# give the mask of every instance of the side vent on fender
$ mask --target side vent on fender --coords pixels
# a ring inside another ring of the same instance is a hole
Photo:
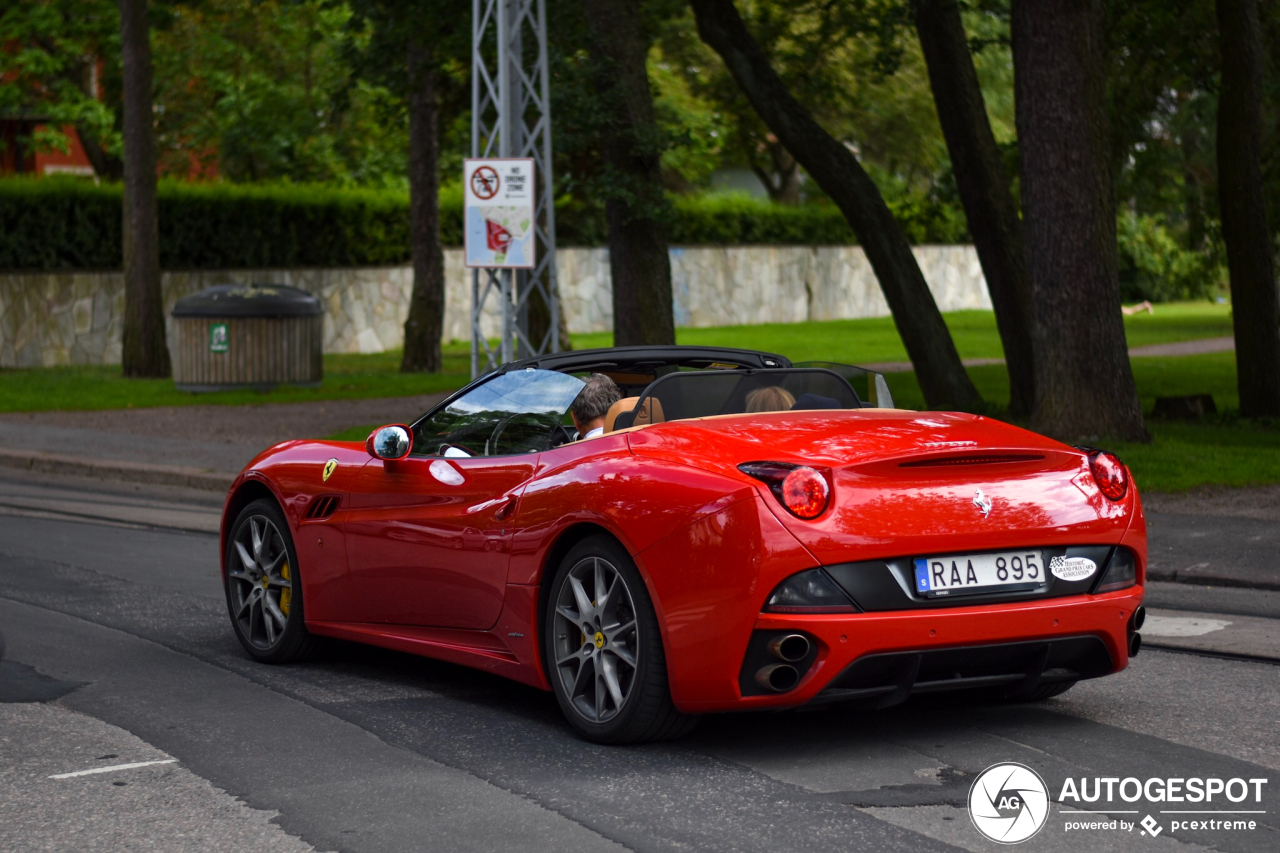
[[[308,508],[305,516],[306,520],[319,520],[327,518],[335,512],[341,502],[341,497],[336,495],[324,495],[314,499]]]
[[[988,454],[984,455],[974,454],[970,455],[942,457],[910,461],[900,463],[898,467],[907,468],[943,467],[959,466],[1016,463],[1039,461],[1044,459],[1044,455],[1034,454]]]

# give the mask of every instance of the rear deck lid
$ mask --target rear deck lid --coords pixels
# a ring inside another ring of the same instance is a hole
[[[824,564],[909,555],[918,556],[1081,542],[1115,544],[1126,527],[1132,499],[1112,504],[1096,488],[1084,453],[1058,442],[998,421],[966,414],[857,410],[821,412],[784,412],[672,422],[649,427],[628,435],[634,454],[661,456],[741,478],[739,463],[767,460],[816,467],[829,478],[832,489],[830,509],[813,521],[802,520],[788,513],[762,485],[762,491],[782,523]]]

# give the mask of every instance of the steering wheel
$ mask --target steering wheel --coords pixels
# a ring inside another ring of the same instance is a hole
[[[549,437],[549,447],[558,447],[570,443],[574,440],[574,435],[564,424],[556,423]]]
[[[527,412],[520,412],[508,415],[498,422],[486,443],[486,455],[492,455],[499,445],[499,440],[503,432],[510,423],[517,418],[529,417],[537,421],[552,421],[549,417]],[[555,428],[562,426],[557,422],[548,423],[547,445],[536,449],[545,450],[549,445],[550,437]]]

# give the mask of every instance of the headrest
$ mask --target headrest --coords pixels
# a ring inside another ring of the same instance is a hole
[[[665,419],[661,402],[657,398],[649,397],[640,409],[635,409],[635,401],[639,398],[627,398],[626,402],[631,406],[630,410],[623,411],[615,421],[612,429],[617,430],[656,423],[662,423]]]
[[[662,404],[657,398],[649,397],[641,408],[635,411],[633,425],[637,426],[654,423],[662,423],[665,419]]]
[[[605,433],[614,432],[616,422],[620,414],[633,412],[632,411],[639,400],[639,396],[620,399],[612,404],[605,416],[603,428]]]

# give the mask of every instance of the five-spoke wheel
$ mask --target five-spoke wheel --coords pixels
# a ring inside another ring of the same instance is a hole
[[[568,553],[551,579],[544,624],[546,657],[552,687],[568,721],[586,738],[603,743],[631,743],[677,737],[692,728],[695,718],[677,712],[671,700],[662,642],[655,613],[643,580],[628,553],[611,536],[597,535],[580,540]]]
[[[625,580],[614,565],[599,556],[590,556],[581,560],[568,571],[560,586],[555,613],[554,642],[556,653],[555,666],[562,685],[576,711],[589,722],[601,723],[613,718],[622,710],[632,690],[637,664],[638,633],[633,598]]]
[[[300,575],[288,526],[275,502],[263,499],[252,502],[238,514],[227,543],[225,584],[228,607],[237,636],[248,653],[256,659],[273,662],[296,660],[310,652],[315,642],[303,625]]]
[[[292,592],[288,554],[283,538],[275,524],[264,515],[252,515],[240,526],[232,540],[235,556],[228,569],[233,614],[243,634],[254,647],[265,651],[274,646],[283,635],[287,626]]]

